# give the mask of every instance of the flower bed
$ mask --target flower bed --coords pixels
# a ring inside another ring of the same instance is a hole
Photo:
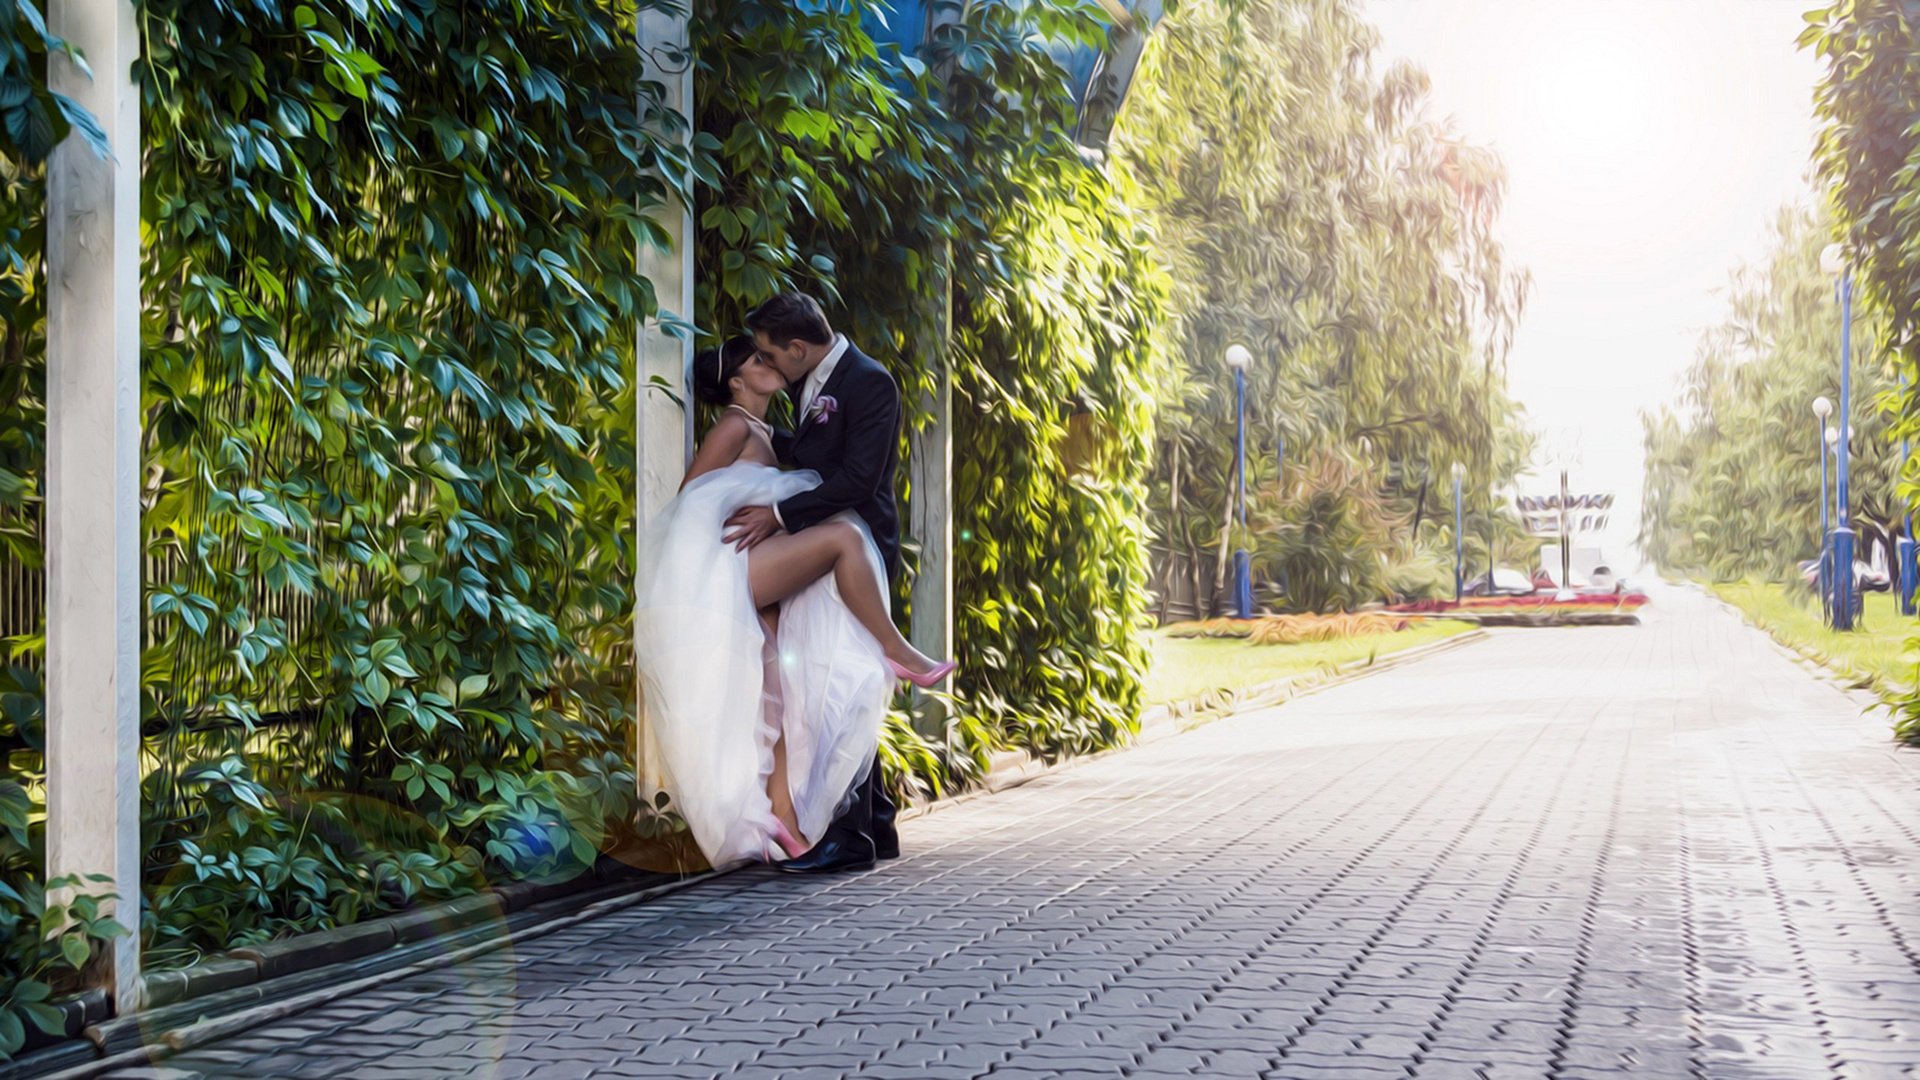
[[[1639,625],[1638,609],[1647,604],[1647,597],[1640,593],[1609,595],[1577,595],[1560,599],[1548,591],[1518,596],[1468,597],[1461,601],[1431,600],[1396,606],[1390,610],[1396,614],[1434,616],[1439,615],[1475,623],[1483,627],[1550,627]]]
[[[1390,612],[1412,614],[1469,614],[1480,611],[1548,612],[1558,610],[1585,612],[1598,611],[1634,611],[1648,602],[1648,598],[1639,592],[1613,595],[1578,595],[1558,600],[1552,593],[1542,592],[1518,596],[1468,597],[1458,602],[1447,600],[1426,600],[1391,607]]]
[[[1249,619],[1219,618],[1175,624],[1166,628],[1167,635],[1176,638],[1239,638],[1257,645],[1280,645],[1331,641],[1407,630],[1412,621],[1401,614],[1386,612],[1363,612],[1325,615],[1311,614],[1265,616]]]

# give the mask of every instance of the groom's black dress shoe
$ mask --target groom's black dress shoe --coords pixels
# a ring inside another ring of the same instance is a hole
[[[875,865],[875,846],[871,838],[859,833],[845,833],[839,830],[831,830],[818,844],[801,856],[776,864],[783,872],[819,874],[855,871],[869,869]]]

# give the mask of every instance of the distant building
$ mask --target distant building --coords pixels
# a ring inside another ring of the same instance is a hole
[[[1563,492],[1545,495],[1516,495],[1515,508],[1529,534],[1547,541],[1541,548],[1539,571],[1559,588],[1582,588],[1603,577],[1609,584],[1617,577],[1599,544],[1599,538],[1606,528],[1615,497],[1612,493],[1575,494]],[[1563,542],[1570,549],[1564,562],[1562,555]]]

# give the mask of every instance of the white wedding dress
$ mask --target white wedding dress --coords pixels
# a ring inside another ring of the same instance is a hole
[[[746,554],[721,541],[725,520],[739,507],[772,504],[819,484],[819,475],[742,461],[697,477],[642,531],[634,631],[643,703],[636,734],[640,795],[650,800],[664,791],[713,867],[781,855],[773,839],[776,823],[766,791],[777,734],[784,728],[789,786],[803,837],[816,842],[871,766],[894,684],[880,645],[844,606],[830,573],[781,604],[775,646],[750,597]],[[889,580],[871,536],[857,515],[842,514],[860,529],[878,581]]]

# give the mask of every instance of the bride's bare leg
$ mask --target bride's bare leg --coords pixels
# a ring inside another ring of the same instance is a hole
[[[810,842],[801,832],[788,781],[784,732],[776,740],[773,750],[773,767],[768,780],[768,792],[774,814],[788,829],[793,835],[804,843]]]
[[[936,662],[919,652],[898,632],[889,615],[881,581],[876,576],[865,550],[865,540],[856,527],[837,521],[791,534],[779,534],[754,547],[749,554],[749,579],[755,605],[773,606],[831,572],[843,602],[854,616],[881,644],[886,656],[915,673],[930,671]]]
[[[783,723],[772,749],[772,767],[767,780],[767,791],[773,814],[782,822],[793,836],[806,843],[807,839],[802,835],[793,802],[787,771],[787,758]],[[778,606],[769,606],[761,611],[761,617],[771,639],[776,641],[774,656],[778,655],[777,642]],[[777,661],[767,667],[766,678],[778,679]]]

